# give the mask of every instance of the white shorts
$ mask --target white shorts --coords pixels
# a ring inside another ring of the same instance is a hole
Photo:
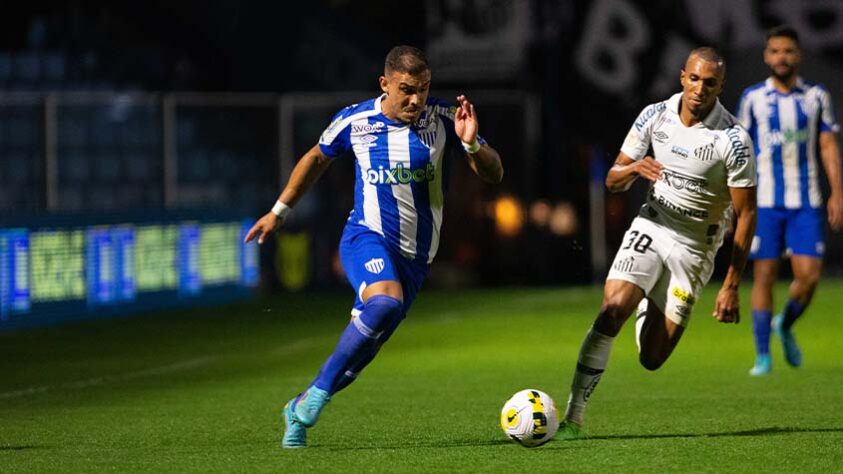
[[[646,219],[637,216],[625,234],[606,280],[623,280],[634,284],[642,289],[647,297],[672,321],[681,326],[686,326],[690,318],[693,306],[712,274],[715,252],[710,250],[706,251],[690,248],[680,243],[662,227]],[[639,308],[645,307],[646,299]]]

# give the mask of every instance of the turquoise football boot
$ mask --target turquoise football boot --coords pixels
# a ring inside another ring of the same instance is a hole
[[[303,394],[299,396],[297,401],[294,405],[293,412],[296,420],[308,428],[315,425],[321,412],[330,399],[330,394],[326,391],[311,385]]]
[[[302,448],[306,447],[306,427],[295,418],[295,408],[298,397],[295,397],[284,406],[283,414],[285,425],[285,430],[282,442],[282,448]]]
[[[773,317],[773,330],[782,343],[785,359],[789,365],[795,368],[800,366],[802,362],[802,354],[800,349],[791,330],[785,330],[782,326],[784,318],[781,314]]]
[[[749,371],[749,376],[761,376],[768,375],[771,371],[771,358],[769,354],[757,354],[755,364]]]

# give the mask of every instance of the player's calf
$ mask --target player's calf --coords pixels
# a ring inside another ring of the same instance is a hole
[[[312,386],[332,394],[339,385],[347,371],[357,366],[359,362],[371,358],[379,343],[379,339],[385,331],[399,323],[404,318],[403,304],[401,300],[385,295],[374,295],[367,300],[362,311],[345,329],[333,354],[326,360]]]
[[[658,370],[669,358],[676,346],[685,328],[665,316],[656,305],[647,300],[643,300],[639,306],[636,322],[636,338],[639,350],[639,363],[646,369],[652,371]]]

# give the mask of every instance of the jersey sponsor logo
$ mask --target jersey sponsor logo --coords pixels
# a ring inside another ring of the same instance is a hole
[[[378,274],[382,272],[385,267],[385,263],[383,258],[373,258],[364,264],[364,268],[371,273]]]
[[[624,141],[623,146],[624,147],[632,148],[636,148],[640,145],[641,141],[638,132],[637,134],[634,130],[630,130]]]
[[[336,129],[342,120],[342,117],[338,117],[333,120],[325,130],[320,138],[320,142],[324,144],[329,144],[328,136],[335,135]]]
[[[675,171],[664,168],[662,171],[660,179],[673,189],[680,190],[686,190],[695,193],[700,193],[707,189],[707,181],[682,174]]]
[[[635,261],[634,256],[631,256],[624,259],[617,261],[613,267],[616,271],[624,273],[628,273],[632,271],[634,267]]]
[[[706,145],[701,146],[694,149],[694,157],[699,160],[704,161],[710,161],[714,159],[715,155],[715,143],[712,142]]]
[[[650,192],[650,200],[655,202],[663,208],[670,210],[684,217],[689,217],[703,219],[707,219],[709,216],[709,212],[705,210],[692,209],[681,206],[669,200],[662,195],[658,195],[653,191]]]
[[[634,126],[636,130],[641,131],[650,119],[656,114],[665,110],[667,105],[663,102],[656,104],[652,105],[643,111],[639,118],[634,122]]]
[[[671,294],[677,299],[683,303],[687,304],[689,306],[693,306],[695,303],[695,297],[690,293],[685,291],[678,287],[674,287],[671,291]]]
[[[666,143],[669,139],[669,135],[666,133],[662,131],[657,131],[653,133],[653,137],[656,142],[661,143]]]
[[[764,135],[763,140],[766,147],[771,147],[795,143],[804,143],[808,142],[809,136],[809,129],[798,130],[788,129],[786,130],[779,130],[771,131]]]
[[[676,155],[682,158],[687,158],[689,155],[689,150],[683,147],[677,145],[673,145],[671,149],[671,152]]]
[[[380,121],[370,124],[369,123],[363,124],[353,124],[351,129],[352,133],[375,133],[380,132],[385,125],[385,123]]]
[[[421,183],[433,181],[435,177],[435,168],[433,164],[429,163],[423,168],[413,170],[399,163],[395,168],[386,169],[381,166],[377,169],[370,169],[366,171],[363,178],[367,183],[375,185],[380,184],[394,185],[403,184],[408,184],[412,182]]]
[[[726,129],[725,133],[729,140],[734,162],[738,166],[744,166],[751,155],[749,146],[743,141],[739,128],[734,126]]]

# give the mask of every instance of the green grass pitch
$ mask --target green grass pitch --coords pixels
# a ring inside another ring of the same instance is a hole
[[[590,439],[552,442],[537,449],[525,449],[505,439],[497,421],[502,403],[517,390],[534,387],[549,392],[563,410],[580,342],[599,306],[599,288],[517,289],[454,292],[424,291],[406,321],[357,383],[335,397],[309,436],[310,448],[299,450],[280,449],[282,404],[308,384],[347,323],[351,293],[292,295],[251,303],[0,334],[0,472],[408,472],[762,472],[835,472],[843,465],[843,282],[825,280],[796,332],[805,353],[804,367],[795,370],[785,366],[778,342],[773,340],[774,373],[756,380],[746,375],[753,359],[747,283],[742,290],[743,321],[739,326],[717,324],[710,316],[717,284],[710,285],[697,305],[688,331],[671,359],[656,373],[638,366],[631,321],[617,339],[607,371],[590,402],[585,424]],[[781,303],[784,285],[776,293]]]

